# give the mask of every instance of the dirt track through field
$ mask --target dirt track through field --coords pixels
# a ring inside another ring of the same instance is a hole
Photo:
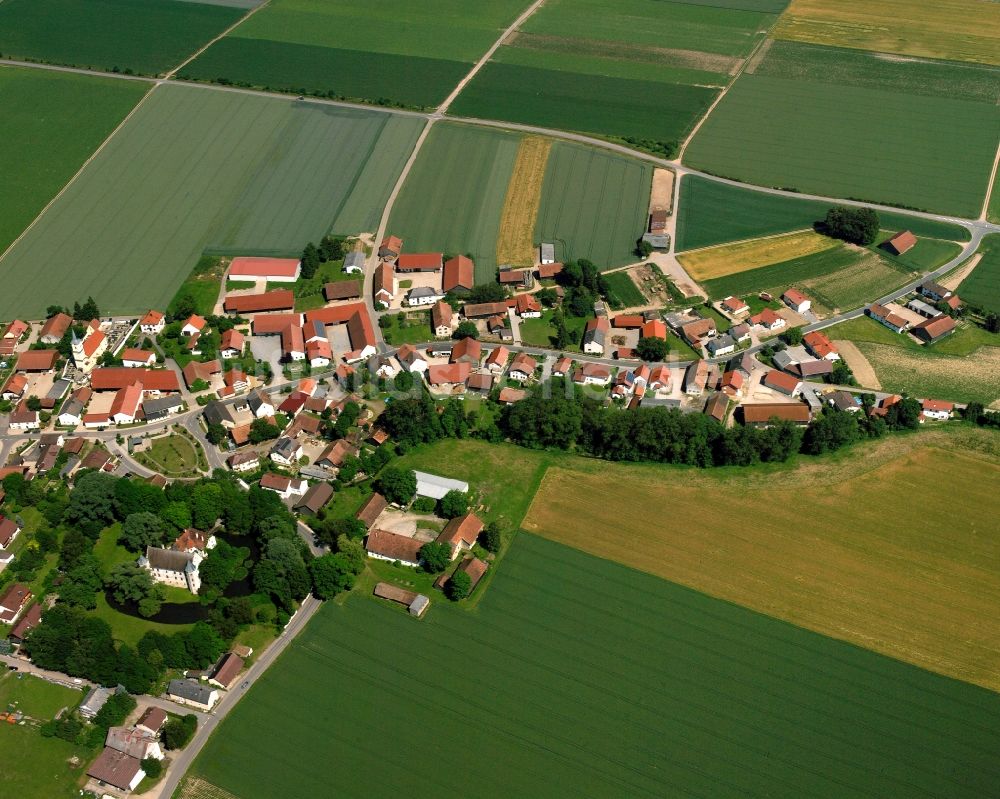
[[[970,275],[979,263],[983,256],[983,253],[977,253],[964,265],[947,277],[939,281],[942,286],[953,291],[957,290],[958,286]]]
[[[529,267],[534,265],[534,231],[541,200],[542,187],[548,158],[552,143],[550,139],[534,136],[523,138],[519,146],[517,157],[507,190],[497,242],[497,263]]]
[[[882,386],[872,366],[852,341],[842,340],[834,340],[835,344],[838,348],[843,359],[854,375],[860,386],[877,390],[881,390]]]

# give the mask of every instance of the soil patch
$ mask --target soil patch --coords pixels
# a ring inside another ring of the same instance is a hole
[[[834,344],[838,347],[841,356],[850,369],[861,386],[881,391],[882,386],[872,366],[853,342],[844,340],[835,340]]]
[[[661,210],[672,212],[673,190],[675,175],[673,171],[668,169],[658,168],[654,170],[652,184],[650,200],[650,211]]]

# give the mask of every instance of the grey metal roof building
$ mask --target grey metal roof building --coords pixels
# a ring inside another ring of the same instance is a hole
[[[463,492],[468,492],[469,486],[467,482],[442,477],[416,470],[415,474],[417,481],[416,495],[440,500],[451,490]]]

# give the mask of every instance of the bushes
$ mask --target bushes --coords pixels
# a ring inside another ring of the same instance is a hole
[[[161,731],[161,739],[166,749],[171,750],[183,749],[192,738],[197,729],[197,717],[191,713],[179,718],[170,718],[164,725]]]

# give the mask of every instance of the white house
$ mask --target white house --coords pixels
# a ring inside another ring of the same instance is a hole
[[[272,461],[280,465],[288,466],[297,463],[302,454],[302,445],[295,439],[287,437],[282,437],[275,443],[270,451],[269,456]]]
[[[141,318],[139,324],[141,332],[147,335],[158,335],[165,329],[165,318],[163,313],[155,310],[151,309]]]
[[[163,584],[186,589],[196,595],[200,588],[199,566],[204,557],[199,551],[185,552],[155,547],[147,547],[146,554],[138,559],[138,564],[149,572],[154,581]]]
[[[405,344],[400,346],[397,352],[397,359],[408,372],[425,373],[428,367],[428,362],[412,344]]]
[[[106,737],[105,746],[140,760],[151,758],[161,760],[165,757],[157,739],[144,730],[137,728],[132,729],[121,726],[109,728]]]
[[[950,419],[954,408],[953,403],[938,400],[928,399],[922,400],[922,411],[925,418],[944,421]]]
[[[191,679],[176,679],[169,682],[167,690],[167,697],[172,700],[188,706],[191,706],[206,712],[210,711],[219,698],[219,691],[215,688],[202,684]]]
[[[247,402],[250,409],[256,418],[266,418],[274,415],[276,411],[275,407],[272,403],[269,395],[264,391],[259,389],[250,393],[247,397]]]
[[[790,308],[798,313],[804,313],[810,309],[811,305],[811,299],[797,289],[791,288],[783,294],[782,299]]]
[[[301,496],[305,494],[308,488],[308,484],[306,480],[302,479],[294,479],[284,475],[280,475],[272,472],[268,472],[263,475],[260,481],[260,486],[262,489],[274,491],[283,499],[287,499],[293,496]]]
[[[508,373],[509,378],[523,383],[531,378],[534,374],[537,367],[537,363],[534,358],[523,353],[519,353],[514,358],[511,363]]]
[[[407,296],[407,304],[412,307],[432,305],[445,297],[440,291],[428,286],[419,286],[410,290]]]

